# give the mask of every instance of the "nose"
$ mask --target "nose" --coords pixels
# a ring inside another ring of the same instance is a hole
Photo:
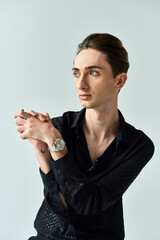
[[[78,90],[82,90],[83,88],[83,90],[88,88],[88,84],[87,81],[86,76],[82,74],[79,78],[77,84],[77,86]]]

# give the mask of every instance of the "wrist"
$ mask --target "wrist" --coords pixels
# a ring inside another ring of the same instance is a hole
[[[58,138],[62,138],[61,134],[58,132],[57,131],[55,135],[55,130],[53,127],[51,131],[50,132],[50,133],[47,138],[46,141],[45,141],[48,146],[48,147],[52,147],[54,144],[56,139]]]
[[[65,145],[65,148],[63,150],[55,152],[52,152],[51,155],[54,161],[58,160],[64,156],[68,153],[67,147]]]
[[[44,157],[50,155],[50,153],[48,149],[48,147],[40,147],[38,148],[34,148],[34,153],[37,157],[37,155],[40,156],[38,155],[43,155]]]
[[[47,150],[48,148],[47,144],[41,141],[36,141],[36,142],[32,144],[33,148],[35,151],[37,150],[44,149],[42,150]]]

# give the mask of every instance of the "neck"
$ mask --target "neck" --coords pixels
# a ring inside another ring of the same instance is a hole
[[[118,131],[119,127],[119,117],[117,105],[115,106],[105,106],[105,108],[93,109],[86,109],[85,116],[83,120],[82,125],[86,134],[94,138],[99,139],[99,141],[103,141],[114,137],[117,136]]]

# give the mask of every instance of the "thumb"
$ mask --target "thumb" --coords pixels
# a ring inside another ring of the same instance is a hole
[[[51,121],[51,119],[47,111],[45,114],[48,120]]]

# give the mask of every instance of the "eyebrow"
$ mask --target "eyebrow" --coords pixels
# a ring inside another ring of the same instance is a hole
[[[85,69],[89,69],[96,68],[102,69],[102,67],[98,66],[87,66],[89,67],[85,67]],[[75,67],[73,68],[71,69],[73,70],[79,70],[79,69]]]

